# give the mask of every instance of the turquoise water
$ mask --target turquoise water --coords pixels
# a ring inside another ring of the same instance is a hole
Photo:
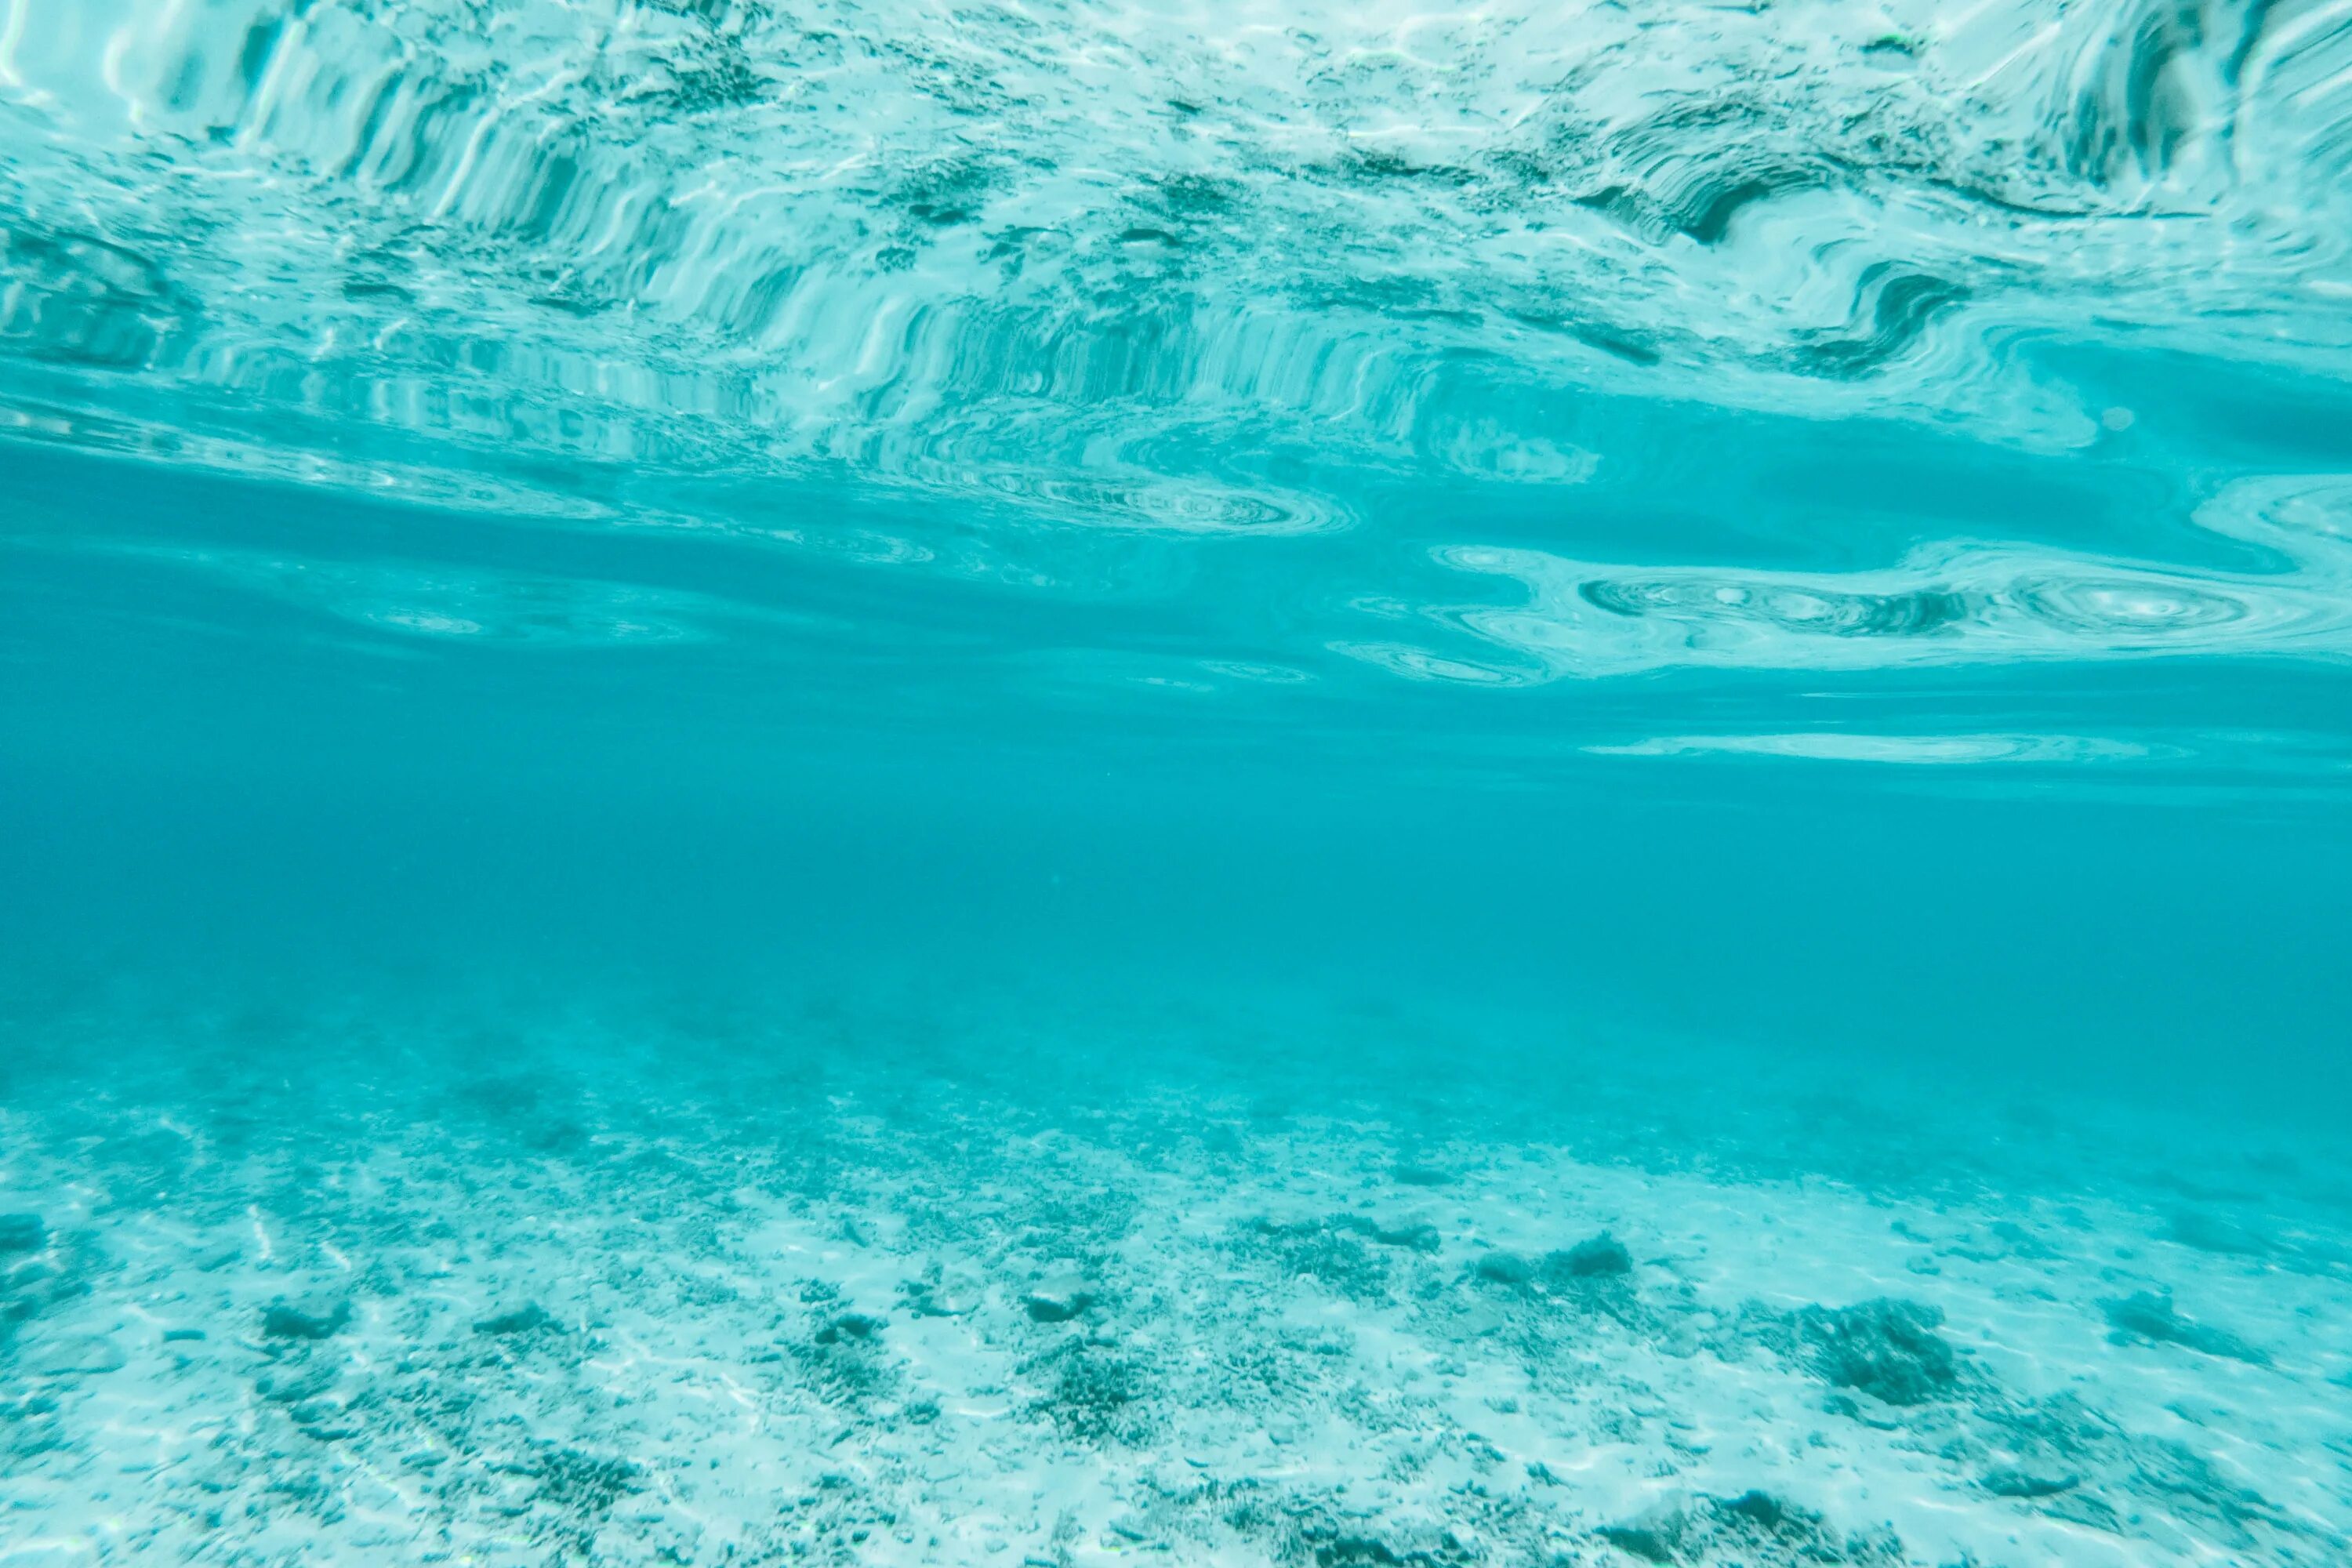
[[[2352,1556],[2352,20],[2327,5],[1208,7],[540,3],[0,3],[0,1563],[1689,1564],[2328,1564]]]

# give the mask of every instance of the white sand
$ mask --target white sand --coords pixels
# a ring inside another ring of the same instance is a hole
[[[608,1076],[592,1087],[531,1069],[236,1114],[252,1092],[15,1095],[0,1122],[0,1211],[37,1215],[40,1242],[0,1259],[17,1328],[6,1351],[0,1562],[1087,1563],[1144,1553],[1180,1563],[2114,1564],[2336,1563],[2352,1549],[2352,1276],[2341,1232],[2249,1217],[2245,1205],[2086,1178],[2072,1191],[1913,1191],[1590,1154],[1577,1141],[1467,1136],[1163,1086],[1022,1110],[950,1085],[892,1099],[887,1073],[713,1098],[707,1079]],[[1939,1310],[1952,1375],[1907,1405],[1837,1386],[1800,1313],[1885,1298]],[[1632,1252],[1622,1279],[1515,1269],[1606,1230]],[[2118,1333],[2105,1304],[2170,1290],[2172,1341]],[[277,1302],[349,1321],[315,1340],[264,1331]],[[542,1323],[478,1324],[536,1305]]]

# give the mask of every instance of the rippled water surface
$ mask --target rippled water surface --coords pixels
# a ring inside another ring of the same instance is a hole
[[[2352,1558],[2352,9],[2332,0],[1584,5],[797,4],[770,0],[0,0],[0,1563],[1097,1563],[1882,1568],[2332,1564]]]

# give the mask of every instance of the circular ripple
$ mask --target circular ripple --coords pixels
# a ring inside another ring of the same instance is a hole
[[[987,491],[1038,508],[1053,519],[1089,525],[1187,533],[1294,534],[1322,531],[1339,526],[1345,520],[1331,503],[1300,494],[1224,485],[1215,481],[1148,475],[1050,475],[999,467],[971,476]]]
[[[2175,580],[2158,581],[2122,579],[2047,577],[2018,584],[2014,601],[2034,617],[2075,635],[2095,638],[2157,639],[2195,637],[2251,621],[2256,613],[2246,602],[2230,595]]]

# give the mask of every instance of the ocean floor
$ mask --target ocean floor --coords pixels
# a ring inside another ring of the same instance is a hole
[[[344,1014],[103,1013],[26,1026],[0,1090],[0,1562],[270,1563],[1609,1564],[2341,1564],[2352,1552],[2352,1196],[2342,1149],[2163,1125],[2152,1113],[1864,1094],[1830,1067],[1710,1097],[1720,1063],[1596,1047],[1476,1058],[1404,1015],[1019,1021],[945,1008],[507,1018],[390,1028],[355,1001]]]

